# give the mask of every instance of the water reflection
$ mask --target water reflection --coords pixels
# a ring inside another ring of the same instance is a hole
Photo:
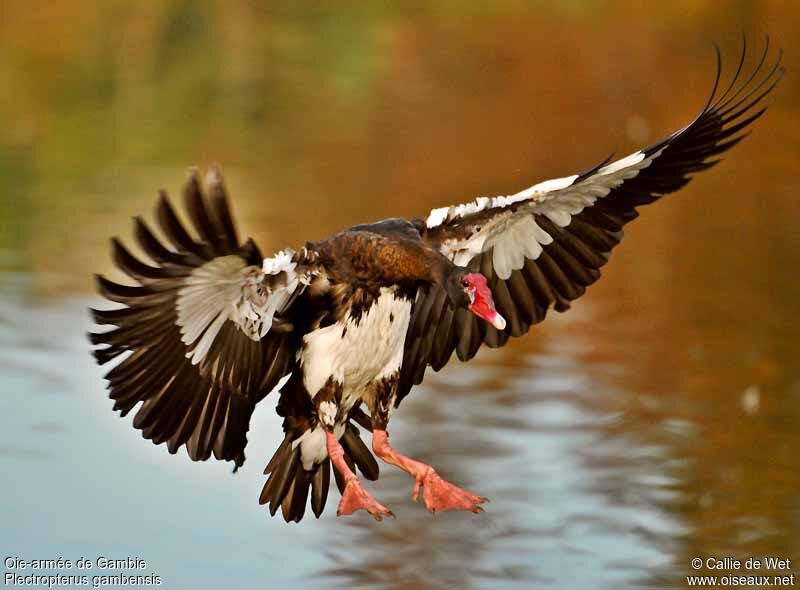
[[[430,208],[477,195],[513,192],[535,181],[584,168],[616,148],[621,154],[682,124],[703,102],[712,65],[709,38],[735,53],[740,28],[769,30],[786,50],[788,70],[797,70],[796,7],[779,2],[739,3],[720,14],[714,3],[687,1],[632,11],[629,4],[561,3],[547,6],[502,2],[440,8],[303,9],[290,2],[267,11],[249,3],[175,2],[143,9],[130,3],[73,3],[69,14],[43,19],[25,3],[14,3],[16,19],[0,19],[0,119],[6,132],[0,138],[0,462],[11,484],[2,488],[3,544],[26,556],[142,555],[171,587],[252,586],[430,588],[605,588],[682,587],[691,557],[770,555],[800,559],[800,469],[800,325],[798,318],[800,241],[796,172],[800,159],[799,82],[787,75],[768,115],[722,165],[694,181],[684,192],[642,212],[598,284],[567,315],[551,317],[526,338],[429,377],[404,403],[390,426],[397,449],[435,464],[446,477],[493,500],[483,515],[442,514],[434,518],[409,500],[413,482],[388,466],[372,490],[399,518],[377,525],[365,517],[311,519],[296,527],[266,517],[256,504],[263,464],[280,440],[271,400],[255,414],[247,464],[234,478],[225,464],[196,464],[152,445],[112,413],[84,339],[92,271],[108,272],[107,238],[130,233],[129,216],[152,210],[154,188],[177,189],[186,164],[219,161],[227,174],[241,228],[267,252],[325,235],[349,224],[390,216],[423,214]]]
[[[472,371],[460,366],[456,381],[436,379],[434,391],[411,402],[415,420],[426,423],[425,430],[404,429],[395,434],[418,454],[434,462],[443,471],[494,499],[479,520],[447,515],[432,519],[419,509],[408,514],[399,511],[399,527],[388,531],[368,527],[358,532],[358,548],[369,547],[366,562],[377,567],[364,568],[364,551],[336,553],[336,563],[345,563],[330,572],[359,581],[359,587],[406,587],[397,580],[408,581],[410,587],[436,588],[457,587],[494,588],[501,579],[503,587],[530,587],[532,581],[548,587],[594,587],[600,579],[614,588],[634,584],[644,571],[656,572],[670,563],[663,541],[682,533],[681,523],[658,505],[677,482],[659,469],[665,450],[642,447],[636,439],[608,436],[604,428],[619,422],[619,415],[598,409],[596,404],[615,395],[604,382],[606,368],[583,364],[574,351],[582,342],[544,334],[533,356],[523,355],[521,364],[499,358]]]
[[[50,505],[60,516],[49,532],[48,550],[71,554],[96,546],[107,552],[134,550],[178,580],[202,580],[185,557],[170,555],[165,549],[192,536],[192,553],[214,555],[219,535],[249,539],[252,544],[237,549],[246,576],[260,575],[254,562],[261,560],[266,571],[280,563],[303,564],[298,572],[271,572],[271,576],[316,588],[319,579],[347,587],[438,588],[530,587],[532,581],[551,587],[592,587],[599,579],[611,584],[633,583],[643,571],[652,572],[670,559],[660,540],[674,537],[682,529],[675,518],[657,507],[672,482],[659,468],[664,453],[622,433],[608,434],[621,423],[619,412],[598,407],[598,403],[624,394],[606,385],[605,374],[619,375],[623,368],[582,363],[582,339],[563,335],[564,319],[556,331],[545,331],[526,351],[517,346],[437,376],[407,400],[391,428],[393,438],[403,451],[435,464],[445,476],[493,499],[484,515],[444,514],[433,517],[409,500],[412,482],[403,472],[386,468],[374,490],[397,513],[397,520],[376,525],[370,518],[336,519],[330,510],[321,521],[292,526],[266,519],[255,503],[263,460],[279,437],[271,408],[258,414],[244,477],[231,477],[225,466],[190,464],[185,457],[174,458],[143,440],[110,413],[82,340],[82,302],[31,306],[4,294],[4,306],[15,319],[3,332],[2,362],[10,356],[49,355],[48,369],[62,384],[58,394],[39,387],[48,380],[33,366],[5,369],[15,387],[3,402],[3,430],[10,441],[22,441],[26,446],[0,448],[0,460],[19,473],[18,486],[2,500],[18,509],[6,528],[14,545],[41,551],[41,538],[28,531],[30,513],[39,501]],[[40,470],[56,475],[80,473],[82,481],[60,487],[58,500],[48,502]],[[62,328],[52,332],[49,344],[25,337],[26,328],[37,317]],[[103,531],[125,528],[124,541]],[[65,531],[82,529],[81,542]],[[169,522],[153,541],[153,529]],[[12,339],[21,345],[11,352]]]

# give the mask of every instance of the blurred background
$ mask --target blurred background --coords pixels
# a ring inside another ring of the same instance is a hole
[[[141,557],[167,588],[270,587],[292,583],[294,588],[682,588],[693,557],[775,556],[800,561],[800,204],[797,187],[800,158],[800,4],[784,1],[607,3],[594,0],[365,3],[316,3],[189,0],[55,3],[5,0],[0,5],[0,461],[1,552],[26,558]],[[682,191],[642,211],[596,285],[564,315],[554,314],[525,337],[464,365],[454,361],[415,390],[391,423],[396,448],[434,464],[446,477],[493,500],[485,514],[429,514],[409,500],[412,481],[389,467],[370,489],[397,513],[397,521],[375,523],[365,515],[336,519],[334,490],[323,518],[289,526],[257,505],[264,465],[283,436],[269,397],[253,416],[247,464],[234,477],[226,463],[197,464],[144,441],[130,423],[114,415],[84,334],[91,326],[85,307],[101,303],[92,291],[92,273],[112,271],[107,240],[117,234],[130,246],[131,216],[152,211],[157,188],[177,193],[188,165],[222,165],[242,234],[253,236],[265,253],[317,239],[346,226],[393,216],[425,216],[429,209],[486,195],[511,194],[538,181],[584,170],[615,151],[622,156],[685,125],[704,104],[713,81],[715,40],[731,73],[744,31],[756,54],[767,32],[784,51],[788,72],[751,136]]]

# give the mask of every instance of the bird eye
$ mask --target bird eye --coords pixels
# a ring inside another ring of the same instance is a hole
[[[461,283],[464,288],[469,287],[470,285],[469,281],[466,279],[462,279]]]

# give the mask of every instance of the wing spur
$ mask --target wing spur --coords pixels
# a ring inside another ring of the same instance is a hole
[[[427,220],[424,238],[456,263],[486,275],[499,313],[507,320],[507,327],[500,332],[465,310],[452,310],[442,289],[421,290],[417,297],[407,335],[397,403],[422,379],[428,365],[437,371],[447,363],[454,350],[461,361],[472,358],[483,343],[492,348],[504,345],[510,336],[519,336],[544,318],[550,306],[562,312],[600,276],[600,270],[623,235],[623,226],[638,215],[636,209],[686,185],[693,174],[718,164],[718,155],[734,146],[747,134],[742,132],[767,110],[762,102],[782,77],[781,52],[771,62],[768,37],[765,47],[749,75],[743,75],[747,52],[745,41],[739,62],[728,86],[720,93],[721,59],[717,48],[717,71],[713,89],[705,107],[691,123],[661,141],[612,163],[607,161],[583,173],[540,183],[509,197],[479,198],[470,203],[432,210]]]
[[[303,253],[285,251],[265,261],[252,240],[239,244],[221,175],[213,169],[207,180],[207,197],[203,194],[197,174],[191,171],[183,191],[186,210],[199,239],[193,238],[177,216],[165,193],[161,192],[155,215],[167,245],[158,239],[141,217],[134,218],[134,234],[140,247],[156,265],[146,264],[135,257],[116,239],[112,240],[112,256],[117,267],[136,283],[131,286],[116,283],[98,275],[97,288],[105,298],[124,306],[108,310],[91,310],[96,324],[113,328],[89,334],[100,365],[125,355],[106,375],[114,408],[124,416],[140,403],[133,425],[156,444],[166,443],[171,454],[184,444],[192,460],[206,460],[213,454],[217,459],[234,461],[237,467],[243,463],[250,417],[257,402],[270,392],[294,362],[295,342],[291,320],[292,304],[305,287],[312,272]]]

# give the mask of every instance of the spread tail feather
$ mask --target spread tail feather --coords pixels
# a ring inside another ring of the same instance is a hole
[[[362,440],[358,429],[352,423],[348,422],[346,429],[340,440],[340,442],[345,452],[345,457],[349,456],[358,468],[361,473],[369,480],[374,481],[378,479],[379,475],[379,466],[375,458],[372,453]]]
[[[300,447],[292,448],[292,442],[297,439],[288,433],[265,468],[264,473],[269,475],[259,499],[259,504],[267,504],[271,515],[275,516],[279,507],[286,522],[299,522],[304,517],[310,489],[312,511],[318,519],[321,515],[325,506],[330,486],[331,464],[327,457],[320,463],[314,465],[311,470],[304,469],[301,462]],[[344,451],[344,459],[352,470],[356,468],[369,480],[377,480],[379,475],[379,466],[371,452],[360,436],[358,429],[349,422],[340,440]],[[344,478],[334,469],[334,475],[340,494],[344,489]]]
[[[330,485],[330,460],[326,459],[319,466],[311,481],[312,490],[311,499],[312,509],[317,519],[320,517],[324,509]]]

